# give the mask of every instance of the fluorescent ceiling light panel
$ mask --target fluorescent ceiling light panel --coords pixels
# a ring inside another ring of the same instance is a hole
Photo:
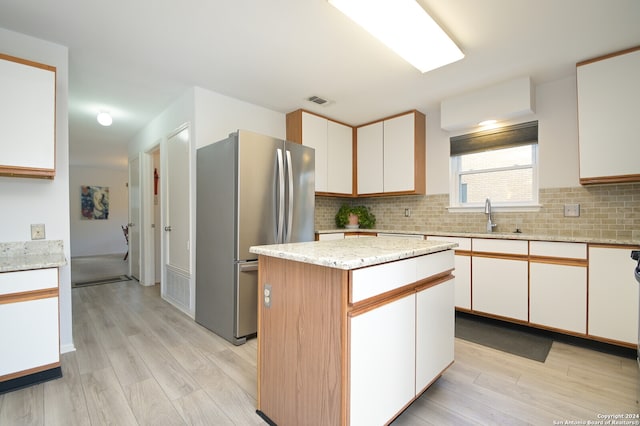
[[[461,51],[442,29],[415,0],[329,0],[327,1],[358,24],[423,73],[462,59],[464,55]]]

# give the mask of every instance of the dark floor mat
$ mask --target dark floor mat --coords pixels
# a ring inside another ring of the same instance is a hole
[[[518,326],[498,321],[456,314],[455,336],[461,339],[530,359],[541,362],[545,361],[551,347],[553,339],[533,332],[529,332]]]
[[[78,282],[72,283],[72,287],[76,288],[77,287],[82,287],[113,283],[126,281],[130,281],[131,277],[124,275],[119,276],[110,277],[87,281]]]

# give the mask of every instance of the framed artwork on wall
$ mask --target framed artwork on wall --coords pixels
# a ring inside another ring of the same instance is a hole
[[[81,186],[81,219],[86,220],[107,220],[109,215],[109,187],[97,186],[88,186]]]

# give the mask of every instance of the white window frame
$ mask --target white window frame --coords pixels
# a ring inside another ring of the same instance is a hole
[[[532,143],[532,162],[531,166],[520,166],[504,167],[482,170],[482,173],[489,172],[512,170],[525,169],[532,168],[532,200],[523,202],[506,202],[492,201],[492,210],[504,212],[530,211],[535,212],[540,210],[539,197],[539,180],[538,143]],[[450,157],[450,204],[447,211],[457,212],[484,211],[484,202],[478,203],[461,203],[459,190],[460,186],[460,177],[469,173],[460,172],[460,160],[462,155]]]

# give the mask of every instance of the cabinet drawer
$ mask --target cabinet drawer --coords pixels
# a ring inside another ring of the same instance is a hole
[[[43,289],[58,288],[58,268],[50,268],[48,269],[43,269],[0,273],[0,295],[25,292]]]
[[[351,280],[350,303],[355,303],[369,298],[404,286],[454,268],[454,260],[453,251],[448,250],[426,255],[355,270],[351,272]]]
[[[318,234],[318,241],[337,240],[346,238],[344,233],[327,233],[325,234]]]
[[[420,240],[424,239],[424,235],[420,234],[408,234],[388,233],[377,233],[378,238],[379,237],[396,238],[407,238],[420,239]]]
[[[579,259],[587,259],[587,245],[583,243],[557,242],[539,241],[530,241],[530,254],[538,256],[553,257]]]
[[[485,239],[478,239],[474,238],[472,241],[472,247],[474,252],[484,252],[508,254],[524,255],[528,255],[528,241],[518,240]]]

